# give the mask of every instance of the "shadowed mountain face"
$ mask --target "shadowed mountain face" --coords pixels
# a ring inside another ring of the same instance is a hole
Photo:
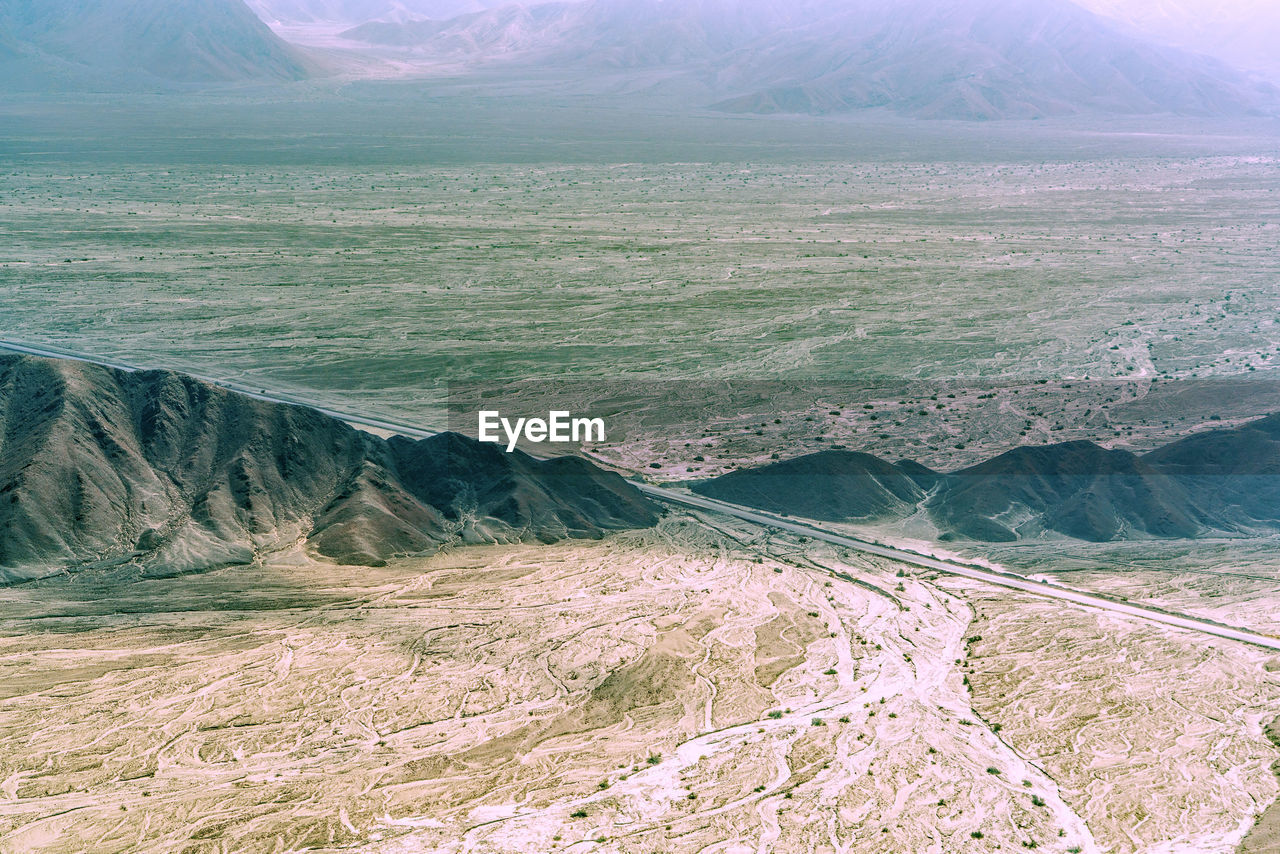
[[[1280,414],[1235,428],[1201,433],[1140,456],[1082,441],[1015,449],[983,463],[943,475],[909,461],[891,464],[860,452],[828,451],[754,469],[737,471],[693,486],[693,490],[707,496],[776,512],[783,511],[827,521],[892,520],[923,510],[946,538],[957,537],[1000,543],[1052,533],[1094,542],[1136,538],[1179,538],[1280,530]]]
[[[826,521],[881,518],[910,512],[926,495],[915,478],[905,470],[869,454],[832,450],[783,461],[763,468],[733,472],[694,487],[696,491],[721,500],[778,513],[786,513]]]
[[[1167,445],[1144,456],[1143,461],[1175,476],[1229,523],[1231,515],[1240,515],[1249,520],[1280,528],[1280,413],[1230,430],[1214,431],[1190,437]]]
[[[1080,113],[1216,115],[1242,115],[1275,107],[1275,91],[1258,87],[1217,61],[1148,43],[1066,0],[801,0],[790,4],[725,0],[590,0],[586,2],[504,7],[445,21],[373,22],[347,31],[346,37],[457,62],[534,67],[580,73],[588,69],[630,70],[702,93],[717,109],[744,112],[827,113],[879,107],[926,118],[973,119],[1029,118]]]
[[[608,530],[649,526],[657,520],[654,508],[626,481],[577,458],[543,461],[449,433],[418,441],[400,438],[384,441],[310,409],[255,400],[178,374],[160,371],[128,373],[75,362],[0,356],[0,581],[10,581],[91,564],[136,561],[155,570],[182,571],[250,562],[261,553],[305,542],[317,554],[346,563],[378,563],[393,555],[430,551],[442,544],[599,537]]]
[[[1090,442],[1081,441],[1048,446],[1018,448],[976,466],[952,474],[929,504],[930,512],[943,528],[973,539],[999,541],[1018,539],[1017,529],[1032,533],[1038,528],[1089,541],[1106,541],[1133,536],[1194,537],[1210,522],[1181,483],[1127,451],[1104,449]]]
[[[0,0],[0,80],[27,88],[38,89],[80,85],[111,86],[143,85],[156,82],[199,83],[296,80],[308,76],[307,63],[297,50],[279,39],[241,0]],[[10,45],[8,59],[4,45]]]

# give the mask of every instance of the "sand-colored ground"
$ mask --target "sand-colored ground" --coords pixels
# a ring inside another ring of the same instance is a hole
[[[1266,852],[1280,850],[1280,801],[1272,803],[1262,815],[1246,837],[1239,850],[1240,854],[1266,854]],[[1280,718],[1276,718],[1266,729],[1267,736],[1280,748]],[[1280,777],[1280,760],[1273,765],[1273,769]],[[1280,669],[1276,664],[1269,664],[1270,669]]]
[[[148,582],[90,575],[0,591],[0,851],[264,851],[937,852],[1009,850],[1086,851],[1231,851],[1276,794],[1275,749],[1263,732],[1280,700],[1280,680],[1252,650],[915,574],[826,546],[676,515],[655,530],[591,543],[473,548],[371,570],[296,563]],[[852,573],[857,583],[831,578],[832,569]]]
[[[1267,777],[1274,757],[1262,747],[1263,729],[1274,717],[1278,690],[1267,669],[1272,654],[1093,613],[1066,609],[1049,602],[1015,601],[974,589],[968,594],[976,611],[965,669],[975,697],[975,709],[1024,755],[1049,773],[1107,851],[1228,851],[1254,823],[1256,810],[1275,799],[1275,783]]]

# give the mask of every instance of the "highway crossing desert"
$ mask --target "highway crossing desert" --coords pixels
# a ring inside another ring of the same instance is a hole
[[[1280,74],[1275,3],[1171,0],[0,0],[0,854],[1009,854],[1278,854],[1280,834]]]

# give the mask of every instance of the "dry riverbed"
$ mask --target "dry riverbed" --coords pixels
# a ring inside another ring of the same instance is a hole
[[[886,561],[688,515],[673,515],[655,530],[584,543],[469,548],[371,570],[292,561],[181,578],[148,580],[89,574],[0,591],[0,851],[472,851],[476,852],[913,851],[1232,851],[1276,795],[1275,749],[1263,731],[1280,702],[1280,682],[1263,652],[918,573]]]

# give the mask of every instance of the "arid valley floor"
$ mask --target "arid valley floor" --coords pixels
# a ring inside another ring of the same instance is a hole
[[[372,570],[319,565],[293,554],[268,565],[163,580],[89,573],[6,589],[0,598],[0,849],[7,851],[233,851],[237,850],[506,851],[994,851],[1232,851],[1276,796],[1275,750],[1264,732],[1280,702],[1280,661],[1268,652],[948,579],[715,519],[674,513],[655,530],[588,543],[470,548]],[[855,573],[858,584],[831,577],[832,569]]]
[[[197,375],[435,431],[476,398],[532,413],[554,401],[609,420],[610,438],[582,450],[603,466],[668,485],[825,449],[846,448],[951,471],[1016,447],[1082,439],[1133,452],[1280,411],[1280,214],[1275,123],[914,122],[878,115],[853,120],[674,113],[646,95],[605,109],[599,97],[531,94],[508,80],[477,98],[474,81],[439,80],[426,93],[398,83],[313,84],[194,97],[0,96],[0,337]],[[369,567],[329,563],[299,544],[249,565],[161,577],[137,562],[0,586],[0,851],[228,854],[253,851],[941,854],[1031,850],[1099,854],[1258,854],[1280,850],[1280,656],[1267,650],[1008,591],[711,515],[671,509],[657,526],[581,541],[469,546]],[[1280,637],[1280,569],[1274,535],[1091,543],[1060,536],[998,544],[940,540],[922,516],[848,530]],[[84,417],[81,436],[110,460],[113,437]]]

